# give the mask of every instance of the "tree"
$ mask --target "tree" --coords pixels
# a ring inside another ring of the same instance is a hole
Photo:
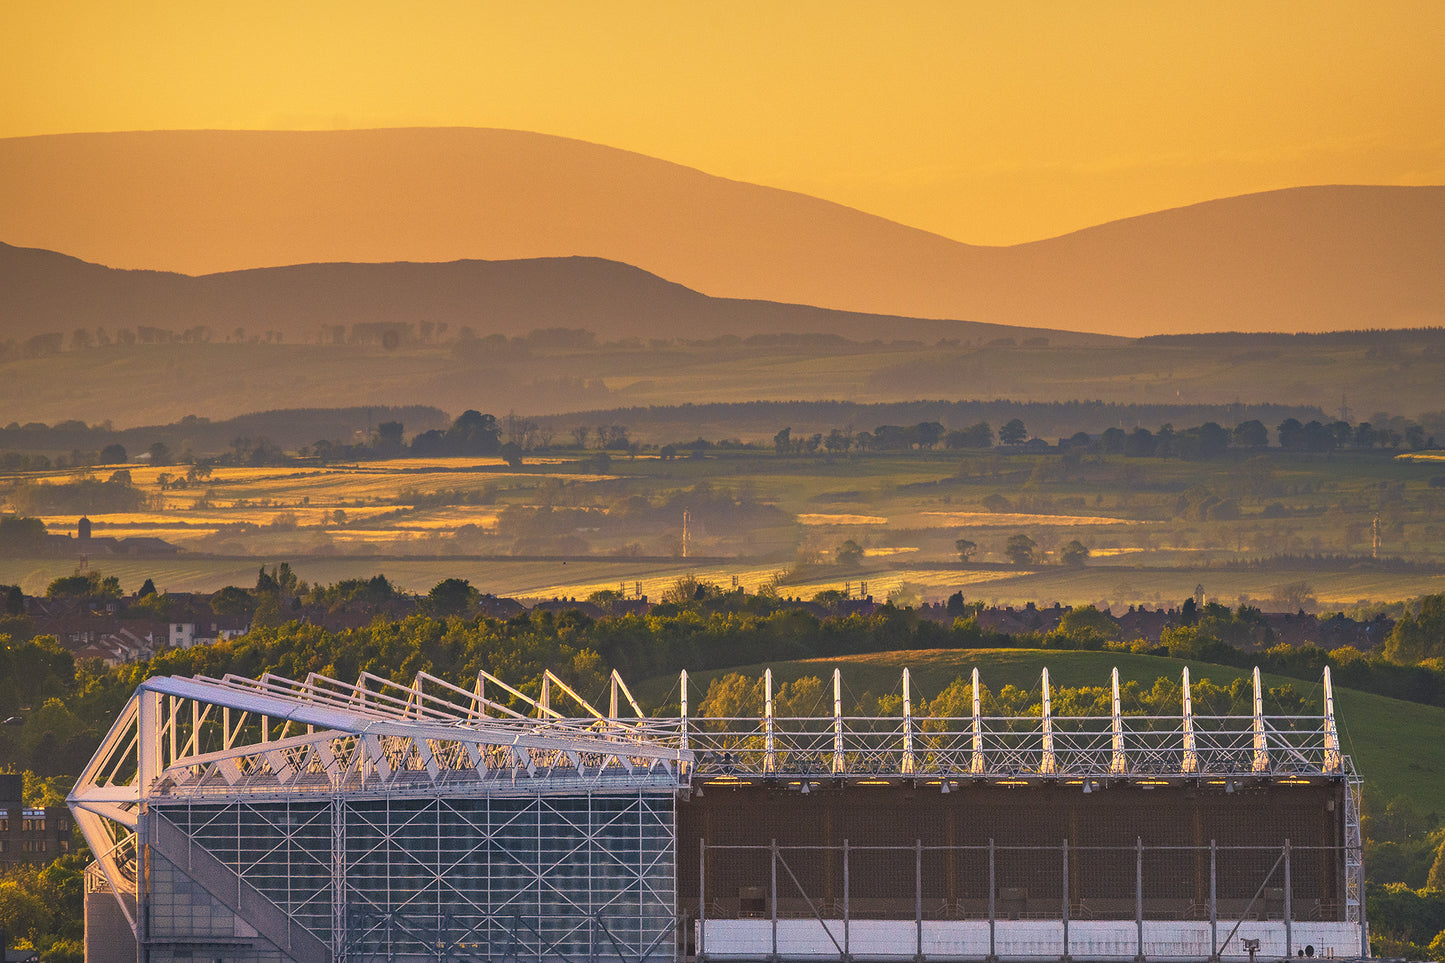
[[[1197,623],[1199,618],[1198,607],[1195,599],[1191,596],[1185,600],[1180,609],[1180,624],[1184,626],[1191,626]]]
[[[1005,554],[1013,565],[1024,566],[1034,563],[1036,557],[1037,545],[1035,541],[1027,535],[1022,533],[1011,536],[1006,543]]]
[[[378,425],[375,433],[374,448],[378,455],[385,457],[394,457],[404,451],[404,426],[402,422],[396,421],[387,421]]]
[[[1161,425],[1155,437],[1156,441],[1155,454],[1160,457],[1171,457],[1177,454],[1177,436],[1171,423]]]
[[[1312,420],[1302,428],[1304,450],[1312,452],[1322,452],[1333,451],[1337,445],[1337,438],[1333,428],[1317,420]]]
[[[128,459],[127,452],[123,445],[117,443],[113,443],[104,447],[99,454],[98,464],[124,464]]]
[[[1098,610],[1093,604],[1072,608],[1063,615],[1056,631],[1060,634],[1075,638],[1091,635],[1107,640],[1118,639],[1120,632],[1118,624],[1109,613]]]
[[[993,430],[987,422],[979,422],[969,427],[961,430],[950,431],[944,438],[946,448],[953,449],[971,448],[979,449],[992,447],[994,438]]]
[[[1428,874],[1425,886],[1430,889],[1445,889],[1445,838],[1437,848],[1434,859]]]
[[[881,425],[876,427],[873,433],[873,446],[879,450],[906,450],[911,448],[916,440],[916,432],[913,428],[896,425]]]
[[[0,516],[0,554],[9,554],[14,555],[35,553],[43,550],[47,539],[47,532],[45,524],[40,518],[16,516]]]
[[[860,564],[864,556],[864,549],[854,540],[848,539],[835,550],[835,561],[841,566],[848,568],[855,568]]]
[[[268,571],[263,564],[260,568],[254,594],[259,597],[268,596],[283,598],[292,598],[304,592],[306,588],[292,569],[288,562],[283,562]]]
[[[1028,437],[1027,429],[1021,419],[1015,418],[1005,424],[999,431],[999,442],[1004,445],[1015,445],[1022,444]]]
[[[1268,445],[1268,434],[1265,425],[1257,420],[1250,420],[1240,423],[1234,428],[1233,435],[1235,445],[1247,448],[1262,448]]]
[[[775,451],[778,455],[786,455],[792,453],[791,431],[791,427],[786,427],[773,435],[773,440]]]
[[[157,466],[162,466],[171,464],[172,458],[172,454],[168,445],[162,441],[158,441],[151,444],[148,449],[151,464]]]
[[[685,604],[692,601],[704,601],[722,596],[722,589],[718,584],[698,579],[695,575],[688,574],[678,578],[663,593],[661,601],[674,604]]]
[[[1091,553],[1090,549],[1081,542],[1076,539],[1071,541],[1061,550],[1060,559],[1063,565],[1075,568],[1082,568],[1086,563]]]
[[[427,598],[429,608],[436,615],[442,617],[455,615],[460,616],[467,614],[481,594],[466,579],[448,578],[436,584],[429,592]]]
[[[921,422],[914,426],[914,433],[918,444],[920,448],[932,450],[944,436],[944,429],[942,424],[938,422]]]
[[[456,418],[446,433],[446,447],[449,453],[465,455],[495,455],[500,447],[500,429],[494,416],[469,409]]]
[[[1140,426],[1127,436],[1123,449],[1124,455],[1132,457],[1146,457],[1153,456],[1158,449],[1159,442],[1152,432]]]
[[[54,920],[50,905],[42,896],[23,886],[20,879],[6,879],[0,882],[0,931],[32,942],[52,929]]]
[[[1272,600],[1285,611],[1294,611],[1312,608],[1317,604],[1313,588],[1309,583],[1302,581],[1298,581],[1276,586],[1272,591]]]
[[[1199,426],[1180,433],[1177,439],[1180,455],[1186,458],[1210,459],[1217,457],[1227,449],[1232,439],[1232,434],[1214,422],[1207,422]]]
[[[47,588],[46,594],[47,598],[70,597],[119,599],[122,594],[118,576],[104,576],[97,569],[87,572],[76,571],[72,576],[66,576],[53,580]]]
[[[509,441],[501,446],[498,453],[511,468],[520,468],[523,464],[523,452],[520,446],[514,442]]]
[[[249,617],[255,610],[256,602],[251,593],[244,589],[236,586],[226,586],[219,590],[210,597],[210,605],[212,611],[219,615]]]
[[[1445,656],[1445,594],[1426,595],[1421,599],[1418,612],[1408,614],[1396,623],[1385,643],[1384,654],[1391,661],[1402,664],[1414,664],[1426,659]]]
[[[605,450],[626,451],[631,445],[627,426],[615,423],[604,426],[600,426],[597,430],[600,446]]]
[[[1280,448],[1287,450],[1303,449],[1305,442],[1304,427],[1300,421],[1292,417],[1284,420],[1276,429]]]
[[[148,577],[144,582],[138,593],[138,598],[150,595],[155,595],[157,590],[152,579]]]
[[[995,513],[1002,513],[1012,511],[1012,504],[1006,496],[999,492],[992,492],[980,499],[980,503],[987,511]]]
[[[955,550],[959,557],[960,562],[968,562],[977,548],[977,544],[971,540],[960,538],[955,541]]]

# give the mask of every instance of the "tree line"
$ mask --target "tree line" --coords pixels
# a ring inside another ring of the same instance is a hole
[[[1260,419],[1248,419],[1228,429],[1213,421],[1177,431],[1168,421],[1153,431],[1140,425],[1129,431],[1113,426],[1096,433],[1081,430],[1053,445],[1033,435],[1021,418],[1012,418],[995,431],[987,420],[949,431],[940,421],[925,421],[910,425],[879,425],[870,432],[836,427],[806,435],[794,435],[791,426],[779,430],[772,439],[774,449],[779,455],[840,454],[854,450],[893,451],[947,449],[989,449],[997,445],[1008,448],[1067,451],[1073,449],[1134,457],[1177,458],[1195,460],[1218,458],[1230,450],[1260,450],[1269,446],[1271,432]],[[1402,431],[1361,422],[1353,425],[1342,420],[1327,424],[1315,419],[1305,424],[1290,416],[1274,428],[1279,450],[1298,452],[1330,452],[1342,449],[1369,450],[1378,448],[1397,450],[1403,445],[1414,451],[1435,447],[1437,441],[1419,424],[1409,421]]]

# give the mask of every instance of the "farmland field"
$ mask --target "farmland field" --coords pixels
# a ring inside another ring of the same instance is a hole
[[[251,579],[256,564],[288,560],[310,582],[384,572],[406,589],[421,592],[447,576],[467,578],[485,591],[531,598],[582,597],[604,588],[655,596],[683,574],[753,590],[773,582],[783,594],[807,598],[829,588],[910,602],[940,600],[953,593],[997,603],[1175,604],[1202,584],[1207,597],[1227,603],[1301,597],[1330,608],[1387,602],[1440,590],[1445,581],[1445,492],[1434,484],[1439,462],[1378,453],[1296,454],[1243,452],[1204,462],[1092,454],[1067,464],[1056,454],[921,450],[789,458],[758,449],[717,450],[669,460],[638,451],[600,460],[595,449],[558,448],[528,453],[518,468],[495,458],[418,458],[257,468],[129,465],[0,477],[0,510],[86,476],[101,482],[121,467],[148,502],[142,511],[89,513],[94,538],[159,537],[183,550],[180,556],[139,558],[67,541],[48,553],[0,556],[0,580],[38,592],[81,560],[121,577],[126,588],[151,576],[163,587],[204,591]],[[51,534],[76,536],[78,512],[39,512]],[[1063,548],[1075,540],[1090,551],[1082,566],[1061,565]],[[1008,541],[1026,535],[1032,557],[1009,565]],[[1403,563],[1372,564],[1378,530],[1380,556]]]

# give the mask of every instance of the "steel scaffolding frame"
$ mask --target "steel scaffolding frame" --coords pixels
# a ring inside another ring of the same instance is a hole
[[[520,959],[644,959],[673,936],[672,793],[643,791],[560,796],[540,794],[515,795],[293,799],[241,803],[200,801],[154,807],[153,814],[173,822],[189,841],[211,853],[327,947],[333,959],[407,958],[444,960],[506,945]]]
[[[182,857],[194,872],[216,853],[235,880],[210,890],[235,890],[238,906],[252,890],[327,945],[332,959],[375,950],[364,935],[384,916],[387,940],[436,948],[497,939],[471,940],[476,928],[433,922],[427,937],[405,920],[408,904],[447,885],[447,906],[463,908],[494,930],[493,908],[447,884],[440,863],[396,905],[358,886],[359,872],[376,866],[376,850],[355,853],[351,844],[367,835],[366,806],[380,806],[387,815],[451,807],[448,837],[476,836],[492,860],[516,860],[459,812],[463,800],[483,800],[488,818],[509,806],[532,815],[530,850],[538,861],[509,899],[513,950],[536,959],[559,958],[561,945],[576,953],[576,932],[598,930],[602,943],[590,936],[589,956],[644,957],[672,934],[673,795],[685,787],[692,753],[654,743],[637,732],[637,720],[617,716],[620,695],[640,717],[638,705],[614,673],[609,718],[548,672],[537,700],[482,672],[470,690],[422,673],[408,686],[365,673],[355,685],[313,674],[303,682],[272,675],[149,679],[132,696],[77,782],[68,802],[140,944],[150,941],[147,881],[152,861],[165,872]],[[590,891],[585,922],[552,932],[539,914],[551,904],[570,920],[581,903],[555,881],[578,873],[611,881]],[[411,878],[423,863],[405,858],[405,824],[381,838]],[[214,820],[233,820],[237,831],[230,847],[211,830]],[[584,715],[566,716],[551,704],[554,692],[577,703]],[[290,931],[260,934],[283,950],[297,941]],[[607,833],[630,812],[634,831],[626,840]],[[580,827],[563,816],[568,805],[587,810]],[[601,846],[610,840],[633,857],[636,867]],[[524,715],[488,693],[529,706],[536,716]],[[574,842],[549,858],[544,840]],[[612,911],[623,903],[637,907],[628,923]]]
[[[237,845],[234,872],[329,942],[333,959],[346,958],[356,925],[374,933],[387,913],[389,934],[398,924],[386,899],[358,896],[348,883],[374,861],[377,850],[351,851],[368,822],[360,815],[371,804],[439,812],[463,799],[487,799],[499,806],[553,807],[556,825],[592,841],[592,812],[585,827],[558,814],[565,798],[624,798],[645,809],[661,799],[668,814],[658,827],[667,854],[642,856],[629,885],[673,910],[673,798],[706,784],[757,779],[807,790],[821,782],[901,781],[950,789],[962,781],[1003,784],[1055,782],[1089,788],[1098,781],[1234,783],[1239,780],[1324,781],[1345,783],[1344,840],[1347,920],[1363,922],[1359,781],[1340,745],[1329,669],[1324,670],[1324,712],[1318,716],[1266,715],[1258,668],[1253,673],[1253,712],[1245,717],[1194,714],[1187,668],[1177,717],[1124,714],[1117,671],[1112,676],[1112,713],[1099,718],[1054,715],[1048,673],[1041,674],[1040,713],[1029,717],[983,716],[978,670],[973,672],[971,716],[914,716],[910,672],[903,670],[901,716],[844,716],[840,672],[834,670],[832,716],[789,718],[775,716],[771,672],[765,673],[763,714],[756,718],[705,718],[690,714],[687,672],[682,673],[679,715],[648,719],[618,674],[612,672],[607,712],[597,708],[548,671],[536,699],[483,671],[469,688],[421,672],[407,685],[364,672],[355,684],[312,673],[303,681],[277,676],[157,677],[140,684],[67,800],[108,884],[142,943],[147,938],[143,878],[153,824],[147,814],[186,813],[186,832],[219,845],[191,815],[203,811],[253,814],[272,847],[244,863]],[[634,946],[608,928],[604,917],[589,909],[588,954],[655,953],[665,940],[655,935]],[[512,948],[541,954],[583,932],[573,927],[548,938],[519,915],[507,938]],[[540,893],[564,868],[542,858],[539,822],[530,877]],[[325,885],[292,892],[295,877],[324,878]],[[439,865],[426,885],[444,886]],[[572,894],[564,900],[574,913],[583,905]]]

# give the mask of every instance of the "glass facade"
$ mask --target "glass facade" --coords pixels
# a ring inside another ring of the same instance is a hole
[[[675,895],[673,794],[654,790],[613,793],[403,797],[352,797],[159,806],[156,811],[229,871],[230,881],[194,868],[192,879],[161,855],[152,857],[149,892],[149,933],[152,941],[195,941],[195,951],[213,959],[265,959],[224,941],[250,931],[249,946],[286,945],[283,937],[261,925],[255,930],[224,907],[238,876],[331,950],[336,960],[389,959],[437,960],[499,955],[523,961],[671,958]]]

